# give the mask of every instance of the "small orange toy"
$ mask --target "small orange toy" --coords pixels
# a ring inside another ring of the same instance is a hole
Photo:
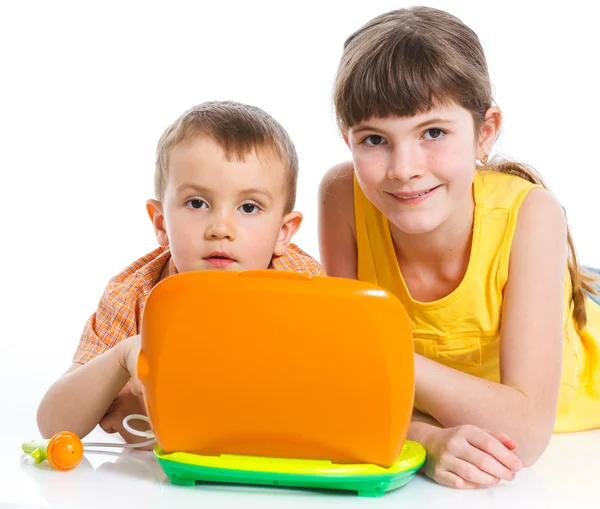
[[[62,471],[67,471],[74,468],[80,463],[83,456],[83,445],[78,436],[73,433],[64,431],[56,434],[49,440],[41,440],[22,443],[22,450],[32,456],[38,464],[47,459],[50,464],[54,469]]]

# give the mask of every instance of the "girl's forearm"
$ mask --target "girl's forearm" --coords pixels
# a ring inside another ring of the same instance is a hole
[[[427,449],[427,444],[431,435],[436,432],[439,428],[434,425],[423,421],[413,419],[410,424],[407,436],[407,439],[413,441],[417,442],[421,444]]]
[[[44,438],[49,438],[59,431],[72,431],[82,438],[92,431],[105,414],[114,399],[130,378],[129,372],[124,367],[120,357],[121,353],[118,346],[109,350],[83,365],[65,374],[51,386],[43,398],[38,408],[37,415],[37,422],[39,430]]]
[[[552,434],[554,423],[554,409],[543,409],[537,408],[532,398],[512,387],[466,374],[435,362],[419,355],[415,355],[415,365],[416,381],[415,402],[416,406],[426,411],[445,427],[451,427],[468,424],[472,424],[484,429],[504,432],[517,442],[519,447],[515,452],[526,465],[534,463],[545,449]],[[419,424],[416,428],[428,430]]]

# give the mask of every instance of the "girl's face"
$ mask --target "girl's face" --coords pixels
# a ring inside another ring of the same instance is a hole
[[[398,229],[407,234],[422,234],[431,232],[461,214],[472,214],[473,201],[472,186],[477,159],[487,152],[487,138],[476,136],[473,118],[469,111],[453,103],[448,105],[436,107],[425,113],[420,113],[412,117],[400,117],[372,118],[352,127],[347,134],[347,142],[351,150],[357,179],[365,195]]]

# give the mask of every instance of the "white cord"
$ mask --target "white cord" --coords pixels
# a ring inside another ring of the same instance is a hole
[[[130,434],[146,438],[153,438],[155,437],[154,433],[150,430],[151,431],[143,431],[137,430],[129,426],[129,421],[135,419],[144,421],[150,424],[150,420],[147,416],[140,414],[132,414],[125,417],[123,421],[123,425]]]
[[[150,445],[156,442],[155,435],[151,430],[145,431],[136,430],[129,425],[129,420],[142,420],[150,424],[150,422],[147,416],[139,414],[132,414],[125,417],[123,421],[123,426],[130,434],[150,439],[143,442],[133,444],[123,443],[112,443],[90,442],[83,442],[84,447],[92,447],[94,448],[98,447],[121,448],[138,448]]]

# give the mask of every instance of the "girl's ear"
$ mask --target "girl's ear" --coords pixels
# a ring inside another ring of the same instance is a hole
[[[483,125],[481,126],[479,140],[477,158],[482,161],[485,156],[489,155],[498,136],[502,120],[502,112],[498,107],[495,106],[488,108],[485,114]]]
[[[345,143],[348,147],[349,149],[350,147],[349,140],[349,136],[348,129],[342,126],[340,128],[340,132]]]
[[[164,214],[163,209],[163,205],[159,200],[151,199],[146,202],[146,208],[149,216],[154,228],[157,241],[160,246],[165,247],[169,247],[169,239],[166,231]]]
[[[282,225],[280,229],[276,244],[275,245],[273,254],[276,256],[280,256],[284,254],[288,247],[294,235],[297,231],[302,223],[303,217],[301,213],[296,211],[293,211],[283,216]]]

